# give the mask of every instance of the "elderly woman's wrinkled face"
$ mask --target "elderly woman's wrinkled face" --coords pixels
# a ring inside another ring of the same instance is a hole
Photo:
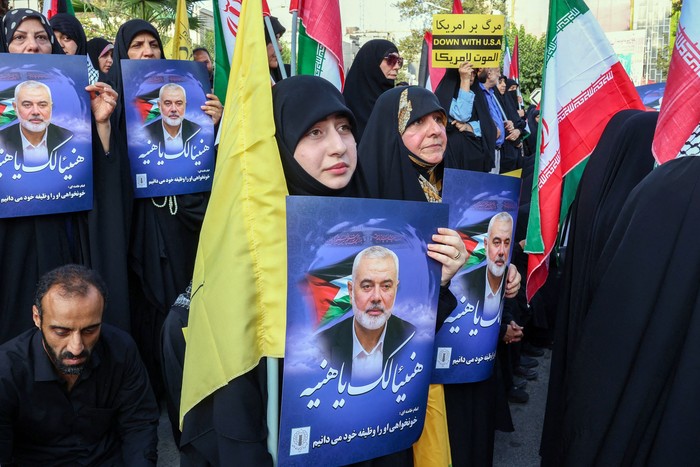
[[[445,114],[439,111],[435,111],[422,117],[408,125],[402,136],[402,140],[407,149],[413,154],[425,162],[431,164],[437,164],[442,161],[447,141],[445,126]]]
[[[44,28],[39,20],[35,18],[28,18],[21,22],[17,27],[8,45],[8,50],[10,53],[37,54],[52,54],[52,46],[49,35]]]
[[[151,34],[147,32],[141,32],[134,37],[129,45],[127,53],[129,59],[161,59],[161,54],[157,39]]]
[[[357,162],[357,152],[355,139],[351,131],[349,119],[341,114],[333,114],[323,120],[315,123],[306,133],[297,144],[294,154],[294,158],[307,173],[328,188],[337,189],[345,187],[349,182],[356,168]]]

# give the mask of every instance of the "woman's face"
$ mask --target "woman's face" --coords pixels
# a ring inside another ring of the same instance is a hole
[[[445,115],[439,111],[435,111],[420,118],[409,125],[406,129],[402,136],[402,140],[407,149],[414,155],[418,157],[425,162],[431,164],[437,164],[442,161],[446,145],[447,140],[445,128]]]
[[[54,33],[65,54],[68,55],[74,55],[77,53],[78,45],[73,39],[59,31],[54,30]]]
[[[380,68],[382,72],[387,79],[394,80],[398,77],[398,72],[403,64],[403,58],[399,56],[398,52],[394,52],[387,54],[382,60],[380,64]]]
[[[356,168],[357,162],[357,155],[356,144],[348,118],[340,114],[333,114],[325,119],[315,123],[300,140],[295,149],[294,158],[306,172],[328,188],[337,189],[345,187],[349,182]]]
[[[107,74],[113,63],[113,50],[110,50],[98,58],[99,66],[101,73]]]
[[[39,20],[35,18],[28,18],[21,22],[17,27],[8,45],[8,50],[10,53],[39,54],[52,54],[52,46],[49,35],[44,28]]]
[[[127,53],[129,59],[161,59],[161,54],[157,39],[151,34],[147,32],[141,32],[134,37],[129,45]]]

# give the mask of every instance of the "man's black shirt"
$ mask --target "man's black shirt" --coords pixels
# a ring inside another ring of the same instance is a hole
[[[102,323],[100,336],[82,373],[69,393],[66,382],[59,376],[44,349],[39,329],[28,330],[0,347],[0,465],[57,465],[101,465],[154,466],[156,462],[158,409],[145,369],[133,340],[125,332]]]

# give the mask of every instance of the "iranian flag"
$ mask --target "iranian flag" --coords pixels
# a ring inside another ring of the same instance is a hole
[[[508,42],[508,38],[505,36],[505,49],[503,57],[503,72],[502,74],[507,76],[510,78],[509,70],[511,69],[511,65],[512,59]]]
[[[290,5],[290,12],[297,11],[300,19],[298,41],[297,70],[298,74],[319,76],[325,78],[342,91],[345,78],[342,48],[342,34],[339,0],[293,0]]]
[[[242,0],[214,0],[215,52],[214,87],[214,93],[225,104],[228,81],[238,29],[240,14],[242,7]]]
[[[659,117],[652,145],[652,151],[656,160],[660,164],[677,157],[689,155],[700,155],[700,101],[698,97],[700,92],[700,6],[697,1],[686,1],[682,8],[678,29]]]
[[[541,121],[538,132],[538,156],[535,162],[536,177],[533,181],[532,198],[525,250],[528,254],[527,295],[528,301],[546,280],[548,272],[548,259],[557,238],[560,215],[567,212],[586,159],[594,149],[603,130],[612,116],[622,109],[645,109],[634,87],[599,25],[585,3],[580,0],[551,0],[550,5],[541,108]]]
[[[513,54],[511,59],[507,70],[504,66],[504,73],[510,78],[519,83],[519,48],[518,37],[516,34],[513,50]]]

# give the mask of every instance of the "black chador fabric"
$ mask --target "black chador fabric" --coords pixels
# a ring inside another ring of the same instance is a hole
[[[346,187],[339,189],[328,188],[306,172],[294,158],[294,152],[298,143],[315,123],[334,114],[342,114],[348,118],[355,134],[356,124],[353,114],[345,104],[343,97],[337,89],[328,81],[318,77],[298,75],[284,80],[273,87],[273,102],[277,144],[279,149],[285,177],[290,195],[355,197],[363,195],[357,172]]]
[[[88,40],[86,49],[87,53],[93,66],[96,70],[100,70],[99,61],[99,57],[102,52],[110,43],[109,41],[103,38],[99,37]],[[101,80],[103,79],[101,76]]]
[[[280,62],[277,68],[270,68],[270,75],[274,82],[276,83],[280,82],[283,78],[282,79],[281,67],[284,66],[288,77],[291,75],[291,69],[288,64],[284,64]],[[275,36],[281,36],[286,32],[286,28],[279,22],[278,18],[273,16],[269,16],[270,22]],[[270,44],[272,40],[269,35],[269,33],[266,22],[263,26],[265,33],[266,44]]]
[[[131,324],[132,334],[140,349],[156,391],[160,388],[160,378],[158,345],[161,327],[168,310],[177,297],[187,286],[192,277],[197,244],[209,193],[192,194],[134,200],[130,223],[130,237],[129,252]],[[157,39],[161,54],[161,59],[165,57],[158,31],[149,23],[142,20],[129,20],[121,26],[115,39],[113,55],[114,62],[107,77],[121,97],[113,115],[112,128],[118,128],[121,135],[126,135],[124,112],[124,102],[121,59],[128,59],[128,48],[135,36],[145,32]],[[123,156],[127,154],[125,146],[121,148]],[[122,159],[123,164],[128,164],[127,159]]]
[[[390,53],[398,53],[398,49],[392,42],[381,39],[367,41],[358,52],[347,75],[343,92],[347,105],[352,111],[357,121],[356,138],[359,144],[363,136],[375,103],[381,94],[394,87],[394,81],[386,78],[380,67],[385,56]]]
[[[368,191],[368,197],[375,198],[414,201],[426,201],[426,197],[419,181],[419,174],[427,178],[426,169],[417,165],[409,158],[410,152],[402,142],[399,119],[404,119],[401,123],[404,129],[419,118],[436,111],[445,113],[436,96],[429,90],[415,86],[395,88],[385,93],[378,99],[367,125],[365,136],[359,146],[359,168]],[[438,180],[442,179],[443,167],[463,169],[465,161],[446,150],[443,161],[434,167]],[[404,115],[399,116],[401,95],[407,90],[407,107],[403,109]]]
[[[591,156],[580,182],[578,192],[571,209],[571,221],[561,280],[548,397],[541,449],[544,465],[562,465],[562,418],[573,387],[570,375],[572,362],[578,354],[580,336],[585,323],[592,296],[592,286],[597,276],[596,272],[607,259],[602,251],[622,206],[630,192],[653,168],[651,146],[658,113],[629,110],[617,113],[607,125],[595,150]],[[637,273],[630,270],[632,276]]]
[[[0,343],[4,343],[24,331],[34,326],[31,313],[35,288],[40,277],[45,273],[59,266],[69,263],[78,263],[82,261],[87,233],[82,230],[84,213],[61,214],[0,219],[0,277],[2,281],[0,288]],[[64,54],[46,20],[40,13],[24,8],[20,10],[11,10],[3,19],[0,35],[0,51],[7,52],[7,45],[23,19],[34,18],[40,21],[52,41],[52,54]]]
[[[697,246],[697,234],[700,228],[700,157],[687,157],[671,161],[652,171],[632,192],[619,214],[602,254],[608,261],[596,272],[599,280],[594,283],[591,303],[580,333],[580,340],[570,373],[571,385],[563,425],[565,465],[576,466],[641,465],[656,466],[697,465],[697,441],[700,437],[696,414],[700,413],[700,372],[698,366],[700,319],[700,250]]]
[[[468,133],[459,131],[455,125],[451,123],[453,119],[449,115],[452,99],[457,98],[460,87],[460,77],[457,69],[448,69],[435,92],[441,105],[448,116],[448,124],[446,128],[448,139],[448,151],[458,159],[464,159],[463,165],[466,170],[485,172],[490,171],[493,165],[493,153],[489,157],[481,138]],[[479,120],[483,131],[490,131],[489,125],[494,126],[493,135],[495,142],[495,127],[491,121],[488,112],[488,108],[482,105],[487,105],[483,95],[476,93],[470,121]],[[484,111],[489,118],[483,121]]]
[[[53,16],[49,21],[50,24],[54,31],[58,31],[72,39],[76,43],[77,47],[76,55],[87,55],[87,41],[85,33],[81,23],[75,16],[67,13],[60,13]]]

